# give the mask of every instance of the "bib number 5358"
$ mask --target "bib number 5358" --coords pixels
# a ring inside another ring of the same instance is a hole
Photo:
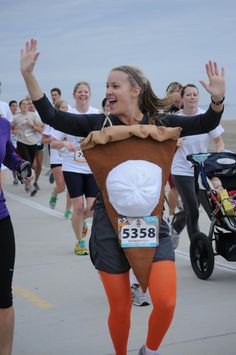
[[[146,228],[137,228],[131,227],[133,228],[127,228],[123,227],[122,230],[122,237],[123,239],[132,238],[132,239],[139,238],[147,238],[145,237],[151,238],[155,238],[156,236],[156,230],[154,227]]]
[[[158,231],[158,216],[148,216],[150,217],[137,218],[125,217],[118,219],[118,229],[121,247],[125,248],[134,247],[154,247],[159,244]]]

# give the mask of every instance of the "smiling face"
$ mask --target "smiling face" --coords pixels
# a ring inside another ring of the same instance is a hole
[[[184,88],[183,99],[183,105],[184,107],[183,112],[188,112],[190,111],[194,113],[196,111],[197,113],[199,102],[199,93],[197,88],[193,86],[188,86]]]
[[[80,84],[74,91],[73,95],[76,102],[76,105],[80,106],[80,105],[84,106],[85,105],[89,105],[89,101],[91,96],[91,93],[89,87],[85,84]]]
[[[107,88],[106,93],[107,101],[109,102],[110,112],[115,115],[120,116],[124,116],[128,115],[132,116],[132,114],[139,110],[138,107],[138,97],[140,93],[140,89],[136,84],[136,87],[131,86],[128,75],[121,71],[115,70],[110,72],[107,81]]]

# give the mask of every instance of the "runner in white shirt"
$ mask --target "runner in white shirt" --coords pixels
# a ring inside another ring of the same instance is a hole
[[[87,227],[85,222],[86,218],[93,216],[91,208],[98,192],[98,188],[94,178],[80,148],[80,144],[82,137],[77,137],[53,130],[50,135],[56,140],[52,142],[50,147],[60,149],[63,153],[62,169],[65,181],[72,203],[73,208],[72,217],[72,225],[76,239],[75,253],[78,255],[84,255],[88,254],[88,249],[85,245],[84,238],[87,232]],[[73,95],[76,102],[76,107],[71,108],[67,111],[78,114],[85,113],[89,114],[94,113],[100,113],[100,110],[89,106],[89,101],[91,96],[91,92],[89,84],[83,81],[76,84],[74,88]]]
[[[55,185],[51,195],[49,201],[50,208],[54,209],[56,206],[57,200],[60,193],[64,192],[65,188],[65,182],[62,170],[62,152],[58,149],[50,148],[50,166],[52,173],[54,177]],[[45,125],[44,130],[42,136],[42,142],[45,144],[50,144],[53,140],[51,132],[54,132],[54,136],[58,132],[48,125]],[[66,194],[66,205],[64,215],[66,219],[70,218],[72,215],[71,209],[72,205],[68,192]],[[60,110],[67,111],[68,109],[68,104],[63,100],[60,99],[54,103],[55,107]]]
[[[186,215],[186,219],[188,235],[191,241],[193,239],[194,235],[200,231],[198,223],[199,215],[199,203],[195,192],[194,171],[191,163],[186,158],[187,154],[199,153],[203,153],[208,151],[210,139],[214,139],[216,147],[216,151],[220,151],[224,150],[224,144],[222,134],[224,131],[223,127],[220,125],[208,133],[192,136],[186,136],[180,139],[180,146],[176,152],[172,163],[171,172],[174,183],[180,195]],[[176,114],[192,116],[203,113],[204,111],[198,107],[199,103],[199,92],[197,87],[192,84],[185,85],[181,92],[184,108]]]

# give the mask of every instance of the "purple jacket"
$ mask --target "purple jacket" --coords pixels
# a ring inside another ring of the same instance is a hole
[[[20,166],[24,161],[16,154],[15,149],[11,141],[10,136],[10,124],[8,120],[1,116],[0,117],[0,170],[1,168],[2,163],[3,164],[7,167],[12,170],[20,170]],[[0,220],[8,216],[9,214],[7,207],[6,207],[4,195],[2,190],[0,190]]]

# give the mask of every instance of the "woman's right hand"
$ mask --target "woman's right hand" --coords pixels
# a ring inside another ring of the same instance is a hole
[[[33,101],[36,101],[40,99],[44,96],[42,89],[41,89],[33,72],[35,64],[39,55],[39,52],[37,52],[37,40],[32,39],[28,42],[26,42],[25,48],[21,50],[20,68],[22,75],[24,79],[30,96]]]
[[[26,42],[25,48],[21,50],[20,70],[21,70],[22,75],[28,74],[32,73],[36,62],[39,55],[39,52],[37,52],[37,40],[31,39],[30,42]]]

